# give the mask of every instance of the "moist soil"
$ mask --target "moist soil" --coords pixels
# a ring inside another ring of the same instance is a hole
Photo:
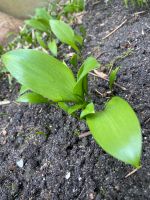
[[[87,31],[83,56],[86,57],[91,54],[95,55],[102,64],[101,70],[105,72],[107,64],[129,48],[133,48],[133,53],[125,58],[116,62],[114,66],[121,66],[118,76],[117,83],[125,87],[128,90],[124,91],[118,87],[114,87],[114,93],[126,99],[132,105],[138,116],[141,123],[143,139],[142,164],[142,168],[127,178],[124,177],[134,169],[130,166],[125,164],[113,158],[107,154],[97,145],[92,136],[88,136],[81,139],[77,136],[89,130],[84,121],[80,122],[74,118],[69,116],[55,106],[45,105],[37,105],[19,104],[15,102],[18,94],[19,85],[14,83],[10,86],[6,77],[0,79],[0,101],[7,99],[10,103],[0,107],[0,193],[0,200],[86,200],[148,200],[150,195],[150,117],[150,11],[146,8],[142,8],[126,9],[121,2],[116,0],[111,4],[107,5],[102,1],[95,4],[94,1],[88,1],[86,8],[86,13],[83,18],[83,23]],[[105,101],[109,96],[105,93],[109,90],[107,82],[99,78],[89,75],[89,89],[97,110],[102,109]],[[101,39],[106,36],[109,32],[113,30],[127,18],[127,22],[105,40]],[[95,90],[107,95],[99,95]],[[145,13],[133,14],[144,10]],[[36,132],[45,132],[40,134]],[[23,168],[21,165],[23,160]]]

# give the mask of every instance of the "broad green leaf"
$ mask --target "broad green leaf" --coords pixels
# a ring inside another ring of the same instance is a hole
[[[52,41],[48,43],[48,46],[52,54],[57,57],[57,47],[55,39],[52,40]]]
[[[100,65],[97,60],[93,57],[91,56],[92,57],[88,57],[84,62],[78,72],[77,79],[77,81],[80,81],[82,79],[91,71],[98,68],[99,66],[100,68]]]
[[[86,94],[87,92],[87,76],[89,72],[99,67],[100,67],[100,65],[94,57],[90,57],[86,59],[79,70],[77,77],[77,82],[74,88],[74,95],[75,93],[78,97],[79,96],[83,97],[85,92]]]
[[[79,51],[79,50],[75,43],[75,34],[73,30],[69,25],[64,22],[60,20],[55,20],[51,19],[50,22],[50,26],[52,31],[60,41],[71,46],[71,47],[77,51]]]
[[[116,80],[118,71],[120,67],[115,68],[117,69],[112,70],[109,76],[109,87],[111,91],[113,86],[114,84],[114,83]]]
[[[36,93],[55,102],[65,101],[69,101],[78,102],[78,100],[73,94],[73,89],[76,83],[75,79],[71,70],[65,65],[61,62],[55,58],[44,53],[39,51],[26,49],[26,50],[19,49],[21,50],[17,50],[11,51],[3,55],[2,58],[3,62],[10,73],[17,79],[19,83],[26,86]]]
[[[113,97],[107,104],[105,110],[101,112],[98,112],[92,115],[88,115],[87,118],[87,123],[92,134],[95,139],[100,146],[108,153],[118,159],[124,162],[132,165],[137,168],[140,164],[141,150],[142,143],[141,134],[141,130],[139,122],[136,115],[131,107],[126,101],[119,97]]]
[[[26,93],[20,96],[17,100],[18,102],[31,103],[35,104],[40,103],[48,103],[49,101],[49,100],[38,94],[31,92],[27,93]]]
[[[93,102],[89,103],[86,107],[81,113],[80,118],[82,119],[86,117],[86,116],[90,114],[94,114],[95,112],[94,104],[92,103]]]

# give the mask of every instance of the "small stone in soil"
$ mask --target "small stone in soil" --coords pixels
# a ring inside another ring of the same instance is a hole
[[[95,196],[95,194],[94,193],[90,193],[89,196],[89,200],[94,200]]]
[[[65,177],[67,180],[70,178],[71,173],[69,172],[68,171]]]
[[[20,158],[20,160],[16,162],[17,166],[21,168],[23,168],[24,163],[22,158],[21,160]]]

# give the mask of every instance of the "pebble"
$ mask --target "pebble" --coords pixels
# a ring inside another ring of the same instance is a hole
[[[95,196],[95,194],[94,193],[90,193],[89,196],[89,200],[94,200]]]
[[[3,136],[6,136],[7,135],[7,131],[5,130],[3,130],[2,133]]]
[[[68,171],[65,177],[67,180],[70,178],[71,173],[69,172]]]
[[[16,162],[17,166],[21,168],[23,168],[24,163],[22,158],[21,160],[20,158],[20,160]]]

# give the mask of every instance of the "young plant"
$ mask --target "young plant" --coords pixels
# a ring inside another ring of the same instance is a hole
[[[117,68],[115,69],[110,72],[109,79],[109,87],[112,92],[113,86],[117,78],[117,74],[119,70],[119,67],[115,67]]]
[[[20,93],[21,95],[18,100],[22,102],[35,103],[43,103],[47,102],[52,103],[56,103],[63,109],[70,114],[74,115],[76,111],[81,111],[80,118],[85,120],[94,138],[101,147],[108,153],[116,158],[137,168],[140,166],[141,148],[142,144],[140,124],[131,106],[123,99],[117,96],[113,97],[106,104],[104,111],[95,111],[94,104],[90,101],[87,100],[88,90],[87,77],[89,72],[101,66],[100,65],[95,58],[91,57],[87,58],[79,69],[76,79],[73,73],[67,65],[52,56],[36,50],[24,50],[20,49],[20,50],[11,51],[3,55],[2,58],[3,62],[8,70],[23,86]]]
[[[78,47],[77,45],[78,43],[81,47],[82,45],[83,39],[80,35],[75,33],[74,31],[70,26],[70,25],[61,20],[56,18],[57,17],[51,16],[45,8],[39,8],[37,9],[36,10],[36,14],[30,19],[25,21],[26,25],[33,28],[35,31],[35,33],[37,41],[40,45],[42,47],[45,49],[49,49],[54,56],[58,55],[57,54],[57,47],[56,40],[57,39],[63,43],[64,43],[71,46],[73,49],[79,53],[80,52]],[[47,38],[48,37],[50,41],[46,42],[47,41],[43,41],[43,33],[47,34]]]
[[[30,19],[25,21],[25,23],[36,30],[43,32],[49,33],[49,21],[52,17],[49,14],[45,8],[37,8],[36,11],[35,16],[34,16]]]
[[[77,58],[79,57],[79,53],[82,46],[83,39],[81,35],[76,34],[72,28],[67,24],[61,20],[59,19],[61,18],[63,14],[62,9],[63,11],[64,6],[67,6],[67,4],[64,5],[58,13],[57,11],[57,7],[56,2],[50,4],[51,7],[48,12],[46,8],[40,8],[36,9],[35,15],[30,19],[25,21],[25,25],[22,29],[18,35],[8,46],[4,48],[0,45],[0,55],[6,52],[14,49],[23,48],[37,48],[48,53],[50,51],[53,56],[57,57],[59,52],[58,48],[61,44],[60,42],[67,44],[71,46],[72,46],[78,55]],[[0,67],[0,74],[1,74],[7,71],[3,67]],[[9,83],[12,77],[8,75],[9,79]],[[56,11],[54,16],[53,12]],[[0,57],[0,61],[1,63],[1,59]],[[68,35],[69,32],[69,37]]]

